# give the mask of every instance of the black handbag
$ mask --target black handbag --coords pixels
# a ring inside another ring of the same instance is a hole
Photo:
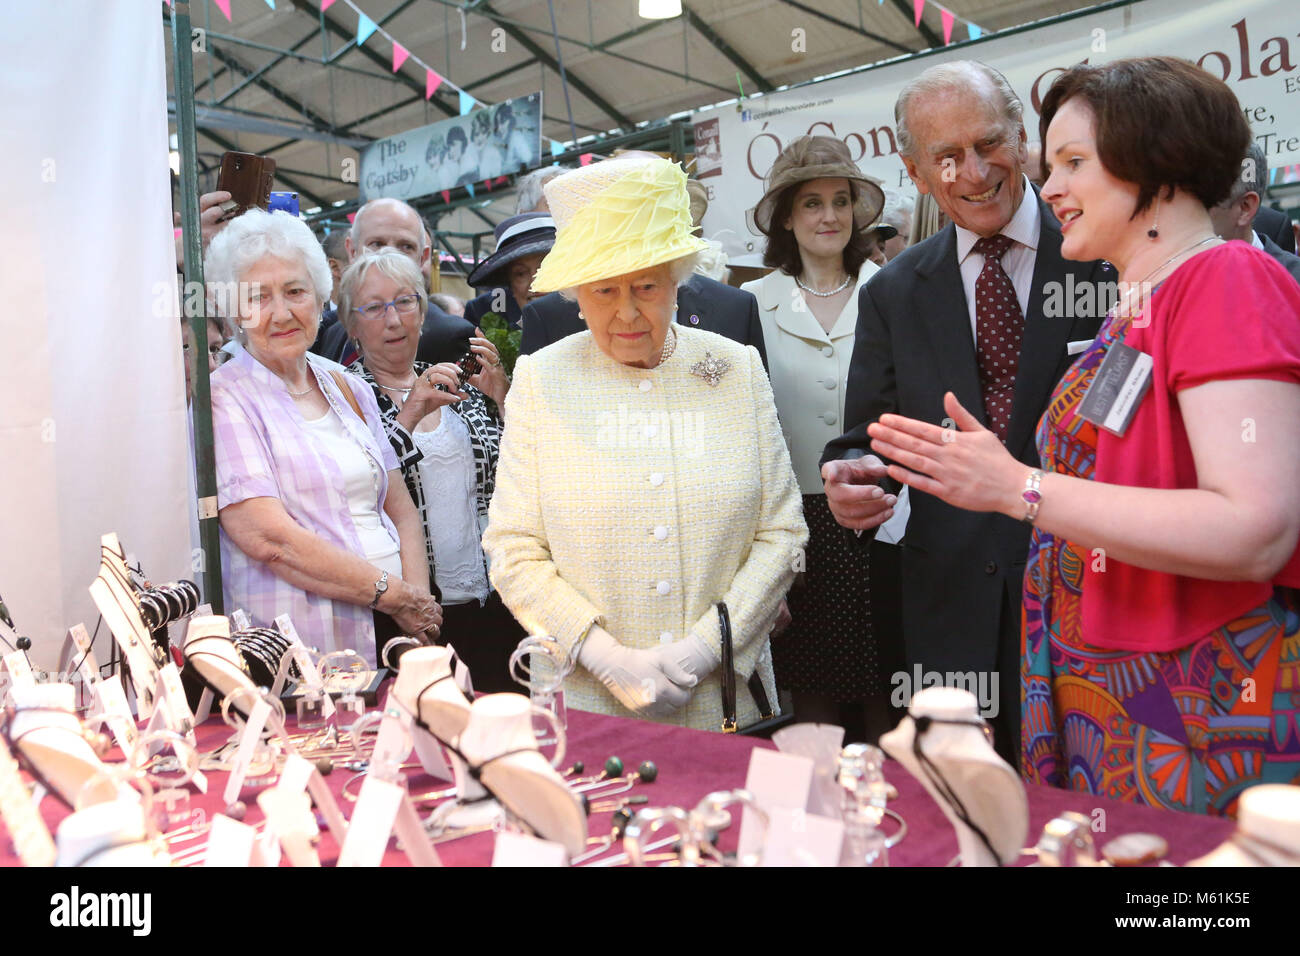
[[[793,720],[793,714],[776,715],[757,671],[752,672],[746,684],[761,715],[759,720],[743,728],[737,726],[736,672],[734,666],[734,657],[731,624],[727,607],[724,601],[716,604],[719,620],[721,652],[721,687],[723,710],[722,732],[726,734],[736,734],[765,737]]]

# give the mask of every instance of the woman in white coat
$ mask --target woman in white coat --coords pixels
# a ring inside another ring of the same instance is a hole
[[[565,173],[544,187],[558,236],[532,283],[535,291],[563,290],[577,299],[588,329],[519,360],[509,398],[496,487],[483,544],[490,558],[492,583],[526,630],[549,634],[578,664],[564,684],[568,707],[710,730],[724,729],[719,602],[727,606],[732,630],[738,723],[742,728],[761,717],[760,699],[748,683],[755,674],[770,705],[776,700],[767,638],[807,537],[799,496],[766,375],[756,349],[673,321],[678,283],[688,278],[704,242],[693,237],[684,174],[677,164],[635,153]]]
[[[836,524],[827,506],[818,464],[825,444],[842,432],[846,385],[853,349],[859,291],[879,268],[867,258],[872,245],[866,231],[878,218],[885,198],[878,184],[859,171],[844,143],[834,138],[805,136],[790,143],[769,170],[765,194],[752,213],[755,227],[768,237],[763,261],[775,271],[741,287],[757,297],[777,409],[802,495],[810,536],[803,577],[788,596],[792,624],[772,641],[778,686],[793,691],[796,719],[844,725],[849,740],[873,739],[889,728],[889,676],[898,666],[896,625],[876,629],[868,581],[869,543],[855,541]],[[894,634],[884,648],[876,631]]]

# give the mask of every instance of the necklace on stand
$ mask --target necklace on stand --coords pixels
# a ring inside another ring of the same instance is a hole
[[[852,281],[852,277],[846,274],[842,283],[834,289],[827,291],[819,291],[804,284],[798,276],[795,277],[797,285],[804,291],[812,295],[819,297],[829,297],[840,293],[846,289]]]

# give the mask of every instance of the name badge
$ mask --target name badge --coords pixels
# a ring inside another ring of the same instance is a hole
[[[1116,342],[1110,348],[1078,408],[1078,415],[1095,426],[1122,438],[1130,424],[1140,402],[1150,387],[1154,360],[1149,355],[1121,342]]]

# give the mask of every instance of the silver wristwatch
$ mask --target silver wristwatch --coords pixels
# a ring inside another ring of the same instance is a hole
[[[374,597],[368,606],[372,609],[375,609],[379,601],[386,592],[388,588],[388,582],[389,572],[383,571],[382,576],[375,582],[375,592]]]

